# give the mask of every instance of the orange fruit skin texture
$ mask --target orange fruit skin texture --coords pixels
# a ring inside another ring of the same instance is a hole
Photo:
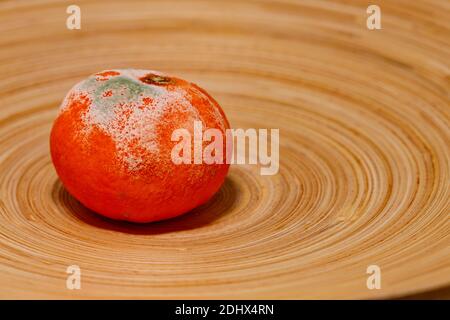
[[[203,129],[212,128],[219,129],[225,138],[225,130],[229,128],[229,124],[220,106],[207,92],[196,85],[155,71],[125,69],[104,71],[89,77],[76,85],[70,90],[61,106],[50,135],[50,147],[52,160],[58,175],[68,192],[88,208],[109,218],[137,222],[149,222],[171,218],[185,213],[206,202],[217,192],[224,181],[229,168],[226,162],[226,146],[224,137],[222,163],[206,164],[193,164],[194,150],[192,146],[192,164],[176,164],[172,161],[171,152],[177,141],[171,141],[172,132],[179,128],[187,129],[194,139],[193,121],[202,121]],[[203,147],[210,143],[203,142]]]

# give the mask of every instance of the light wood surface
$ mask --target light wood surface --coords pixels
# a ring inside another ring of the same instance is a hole
[[[450,286],[449,216],[450,140],[450,5],[449,1],[376,1],[382,11],[382,30],[366,29],[367,1],[213,1],[75,1],[81,8],[81,30],[66,29],[66,7],[73,2],[55,1],[0,1],[0,298],[386,298],[407,296]],[[52,166],[48,148],[49,132],[59,104],[71,86],[91,73],[110,68],[136,68],[160,70],[193,81],[208,90],[221,104],[234,128],[280,128],[280,172],[274,176],[261,176],[257,165],[233,166],[223,188],[210,203],[181,218],[140,226],[107,220],[85,209],[63,189]],[[382,290],[366,289],[366,267],[379,264],[382,274]],[[80,265],[82,290],[66,290],[66,267]]]

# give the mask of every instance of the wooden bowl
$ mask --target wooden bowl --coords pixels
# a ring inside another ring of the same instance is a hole
[[[67,9],[71,2],[45,0],[38,2],[1,1],[0,6],[0,271],[0,298],[330,298],[392,298],[450,286],[449,216],[450,180],[450,38],[448,1],[380,1],[382,30],[367,29],[367,1],[207,1],[76,1],[81,9],[81,30],[66,29]],[[208,90],[224,108],[233,128],[280,128],[280,169],[277,175],[261,176],[258,165],[234,165],[220,192],[209,203],[178,219],[143,225],[110,221],[88,210],[66,192],[57,177],[49,155],[49,131],[63,97],[73,84],[93,73],[110,68],[136,68],[160,70],[193,81]],[[68,265],[81,267],[81,290],[69,290],[66,286]],[[375,264],[381,269],[381,290],[367,288],[367,267]]]

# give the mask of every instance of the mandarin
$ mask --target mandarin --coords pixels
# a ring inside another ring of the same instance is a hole
[[[125,69],[104,71],[91,76],[74,86],[64,99],[50,135],[50,147],[52,160],[60,179],[68,192],[88,208],[109,218],[137,222],[148,222],[171,218],[182,214],[206,202],[220,189],[229,168],[223,148],[223,161],[211,164],[175,164],[170,154],[177,142],[171,140],[173,130],[184,128],[193,134],[194,121],[201,121],[203,128],[214,128],[225,134],[229,124],[220,106],[206,91],[194,84],[159,72],[146,70]]]

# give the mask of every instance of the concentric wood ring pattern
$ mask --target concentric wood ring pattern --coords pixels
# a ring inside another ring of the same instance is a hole
[[[382,10],[382,31],[366,29],[366,1],[204,1],[76,1],[82,11],[82,30],[66,30],[67,4],[61,1],[22,2],[1,1],[0,10],[0,296],[34,298],[76,297],[97,298],[338,298],[395,297],[450,285],[449,245],[450,39],[450,7],[448,1],[377,1]],[[128,68],[158,69],[196,82],[212,93],[222,105],[234,128],[280,128],[280,172],[274,176],[260,176],[258,166],[233,166],[224,187],[210,203],[181,218],[149,225],[135,225],[106,220],[84,208],[63,189],[51,163],[48,146],[49,132],[61,100],[72,85],[88,75],[106,68]],[[366,267],[374,263],[382,267],[382,290],[366,289]],[[82,290],[66,290],[66,267],[76,263],[82,270]]]

